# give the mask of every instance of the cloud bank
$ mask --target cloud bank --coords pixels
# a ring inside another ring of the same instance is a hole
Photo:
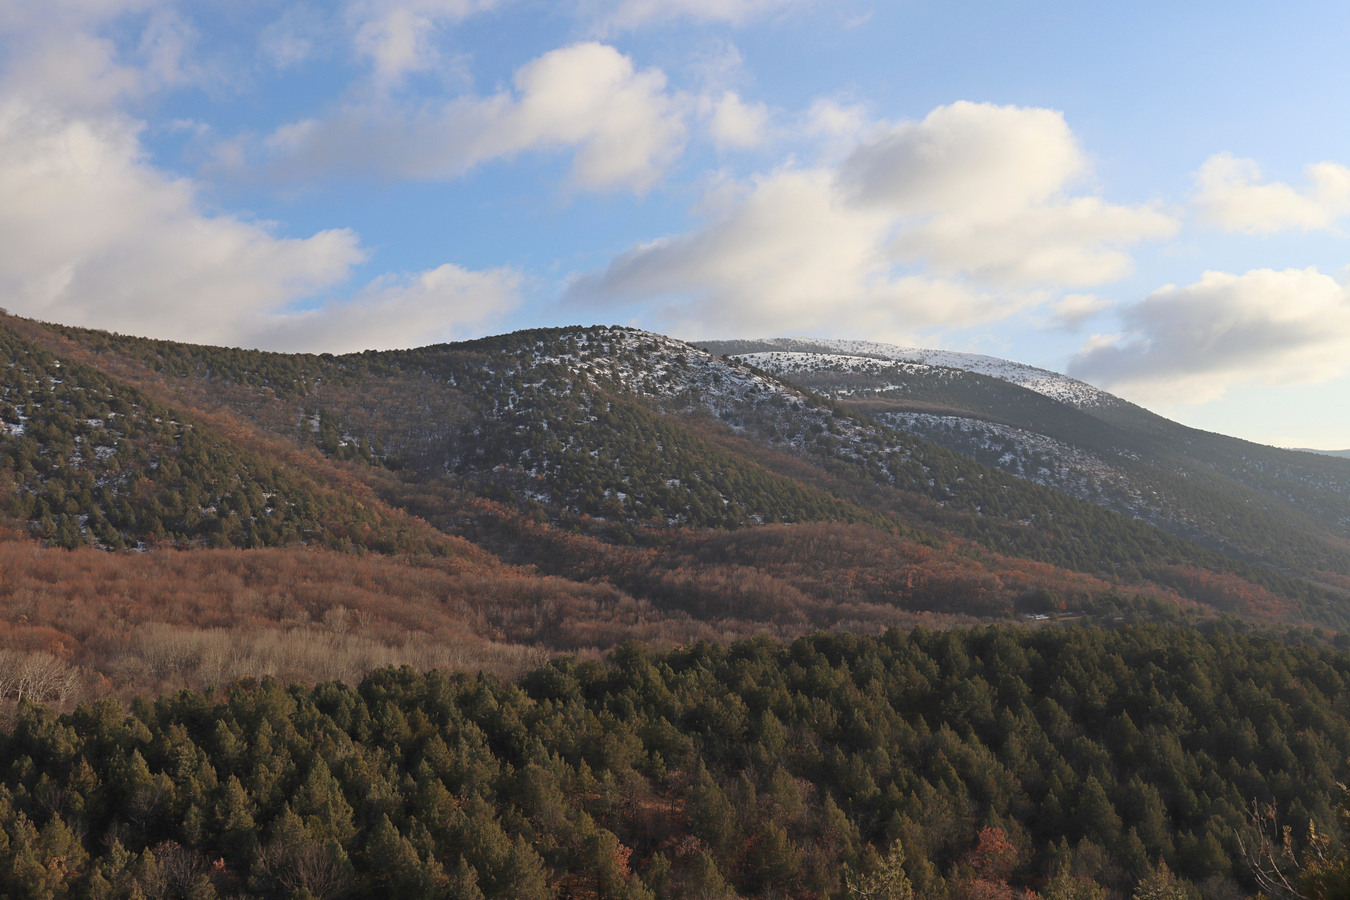
[[[665,75],[656,69],[637,70],[632,60],[608,45],[586,42],[551,51],[517,70],[513,90],[483,97],[469,96],[434,105],[402,106],[385,98],[345,106],[331,117],[307,119],[281,127],[265,141],[275,175],[300,181],[318,174],[378,174],[411,179],[452,179],[488,162],[535,150],[572,150],[574,183],[587,189],[647,191],[658,182],[683,147],[686,134],[684,99],[667,91]]]
[[[1094,338],[1072,361],[1068,373],[1109,389],[1126,391],[1142,399],[1191,404],[1206,402],[1241,383],[1296,384],[1323,381],[1350,372],[1350,288],[1314,268],[1277,271],[1263,268],[1240,275],[1210,271],[1188,286],[1167,285],[1121,311],[1125,333]]]
[[[1045,300],[1047,290],[1101,284],[1127,273],[1131,264],[1126,245],[1175,233],[1176,219],[1150,206],[1121,206],[1072,189],[1089,171],[1088,163],[1061,114],[1053,111],[962,102],[937,108],[922,121],[881,128],[854,145],[837,166],[787,167],[749,181],[737,202],[691,233],[635,246],[615,259],[606,270],[578,277],[570,289],[571,301],[605,305],[643,301],[661,303],[660,319],[684,331],[699,323],[702,333],[744,333],[762,329],[884,332],[895,336],[933,327],[957,327],[992,321]]]

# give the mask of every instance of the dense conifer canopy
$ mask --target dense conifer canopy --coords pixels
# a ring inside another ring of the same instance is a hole
[[[1254,889],[1240,851],[1252,803],[1273,804],[1294,835],[1330,828],[1350,741],[1350,655],[1268,637],[1145,627],[1119,630],[986,628],[878,636],[821,635],[785,644],[765,639],[657,653],[629,644],[600,663],[561,658],[510,684],[485,676],[391,669],[373,672],[355,688],[331,682],[308,688],[269,681],[237,683],[220,695],[187,691],[123,708],[106,700],[61,715],[24,703],[0,745],[0,875],[11,897],[97,896],[420,897],[844,897],[853,888],[881,896],[1011,897],[1028,888],[1051,896],[1153,896],[1165,886],[1218,899]]]

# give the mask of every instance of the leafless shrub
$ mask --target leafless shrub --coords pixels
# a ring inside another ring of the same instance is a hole
[[[6,649],[0,651],[0,699],[7,699],[12,696],[16,699],[27,698],[38,703],[62,703],[74,694],[79,683],[78,670],[66,661],[50,653],[42,652],[27,653]]]
[[[323,615],[323,623],[336,634],[341,635],[346,634],[352,627],[352,621],[351,610],[345,605],[339,604],[327,610]]]
[[[265,877],[284,889],[287,895],[302,895],[306,892],[317,900],[329,900],[339,897],[347,891],[351,880],[349,868],[343,866],[332,850],[302,835],[287,835],[271,842],[260,854],[259,869]]]
[[[1238,833],[1237,838],[1244,861],[1265,896],[1282,900],[1307,900],[1297,886],[1298,874],[1310,860],[1300,859],[1294,848],[1292,830],[1288,825],[1280,826],[1275,803],[1264,804],[1254,801],[1249,818],[1251,827],[1247,834]],[[1316,862],[1324,862],[1326,846],[1310,826],[1309,845],[1305,856]]]
[[[201,852],[184,847],[173,841],[166,841],[152,847],[152,851],[157,864],[154,877],[144,887],[146,896],[152,900],[168,900],[172,898],[191,896],[194,888],[208,879],[211,868],[210,860]]]
[[[18,651],[7,649],[0,649],[0,699],[7,699],[17,691],[19,682],[19,674],[26,654]]]
[[[454,640],[442,635],[419,633],[397,635],[398,642],[354,632],[336,633],[329,627],[308,624],[282,628],[264,626],[251,629],[197,628],[148,622],[134,630],[120,657],[108,668],[116,682],[138,684],[150,680],[156,687],[167,684],[219,686],[244,678],[272,677],[306,682],[334,680],[354,683],[375,667],[407,665],[419,670],[435,669],[482,670],[510,678],[548,658],[547,651],[510,644],[497,644],[470,637]],[[0,684],[3,679],[3,667],[0,663]]]

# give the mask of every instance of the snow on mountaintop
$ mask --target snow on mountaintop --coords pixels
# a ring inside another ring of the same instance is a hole
[[[758,366],[757,360],[767,359],[775,353],[793,355],[775,360],[775,369],[816,367],[810,357],[820,355],[829,357],[880,360],[924,366],[958,369],[1003,380],[1082,409],[1097,406],[1114,400],[1113,396],[1086,383],[1055,372],[990,356],[952,351],[911,348],[871,341],[797,338],[779,338],[753,342],[766,347],[764,351],[736,355]]]
[[[720,417],[733,416],[739,404],[775,397],[782,403],[796,408],[808,405],[804,395],[773,380],[745,369],[729,365],[722,359],[687,343],[667,336],[630,327],[616,326],[602,329],[593,335],[583,330],[563,333],[575,342],[576,352],[541,356],[535,361],[562,364],[574,373],[618,379],[630,389],[649,396],[704,406]]]

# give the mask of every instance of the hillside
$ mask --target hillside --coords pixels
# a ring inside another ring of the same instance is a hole
[[[1225,554],[1283,571],[1343,584],[1350,561],[1350,461],[1273,448],[1181,426],[1075,380],[1042,370],[968,354],[913,350],[875,343],[774,340],[716,343],[705,346],[802,385],[884,422],[1016,475],[1153,524]]]
[[[1190,450],[1171,447],[1179,427],[1083,386],[1072,403],[1046,393],[1049,372],[1022,378],[1040,391],[982,374],[867,356],[788,367],[780,353],[746,365],[659,335],[623,328],[553,328],[405,351],[336,356],[275,354],[151,340],[1,318],[0,509],[12,526],[9,547],[47,546],[9,569],[0,586],[0,642],[25,653],[54,652],[92,678],[147,688],[253,669],[303,678],[325,669],[312,655],[288,651],[226,669],[205,662],[213,627],[247,628],[279,648],[333,633],[327,620],[357,621],[375,645],[339,647],[344,660],[414,661],[442,652],[521,660],[539,650],[599,651],[635,637],[662,645],[764,632],[789,637],[821,629],[863,630],[1032,616],[1110,621],[1235,615],[1268,622],[1340,625],[1350,620],[1345,541],[1329,522],[1341,503],[1336,459],[1313,457],[1299,472],[1323,472],[1329,491],[1270,468],[1268,484],[1309,494],[1300,518],[1260,480],[1244,486],[1215,463],[1200,474],[1177,468],[1212,444],[1235,460],[1242,443],[1186,432]],[[81,620],[90,580],[60,577],[61,568],[99,573],[99,596],[124,598]],[[249,603],[204,598],[237,596],[202,573],[244,567]],[[390,585],[390,602],[345,587],[350,582]],[[1268,450],[1284,466],[1305,455]],[[963,444],[922,417],[948,422]]]

